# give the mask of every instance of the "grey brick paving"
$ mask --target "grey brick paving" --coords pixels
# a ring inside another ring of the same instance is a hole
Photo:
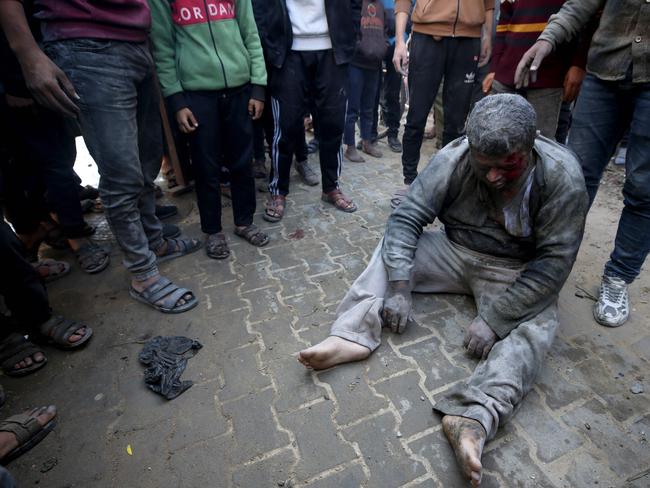
[[[113,264],[99,276],[87,276],[74,265],[71,276],[48,287],[55,310],[89,322],[96,332],[88,348],[71,354],[47,348],[48,366],[25,379],[2,378],[9,401],[2,411],[8,415],[33,404],[56,403],[60,410],[59,426],[42,444],[9,466],[23,486],[78,487],[358,488],[431,487],[453,488],[466,486],[430,405],[434,395],[467,377],[477,363],[461,350],[465,331],[476,312],[472,298],[452,295],[417,295],[414,299],[414,324],[400,337],[386,331],[382,345],[368,360],[317,373],[305,371],[292,354],[326,337],[339,300],[366,264],[381,237],[390,210],[388,200],[400,178],[399,157],[386,150],[384,159],[344,167],[342,186],[359,203],[358,213],[344,214],[321,202],[318,188],[308,188],[294,178],[284,221],[272,225],[261,220],[264,194],[260,194],[256,221],[273,239],[267,248],[253,248],[232,234],[232,208],[224,210],[224,223],[232,251],[231,258],[216,263],[201,252],[160,266],[165,274],[195,291],[201,302],[195,310],[178,316],[163,316],[128,298],[119,249],[112,242]],[[649,279],[645,272],[631,288],[633,311],[629,324],[612,331],[593,323],[590,300],[575,297],[576,284],[594,293],[615,232],[620,192],[608,173],[588,221],[585,244],[560,299],[561,328],[535,388],[511,423],[504,425],[485,450],[483,487],[615,487],[648,488],[648,475],[626,484],[626,479],[650,468],[650,397],[650,335],[647,328]],[[195,380],[195,386],[170,403],[145,389],[137,356],[143,342],[152,336],[180,334],[196,338],[205,346],[189,363],[184,378]],[[201,235],[193,194],[172,199],[181,208],[176,220],[190,236]],[[112,243],[104,218],[97,214],[98,239]],[[43,474],[40,468],[53,457],[58,463]],[[639,381],[646,393],[633,394],[629,388]],[[431,152],[431,142],[425,142],[423,153]]]

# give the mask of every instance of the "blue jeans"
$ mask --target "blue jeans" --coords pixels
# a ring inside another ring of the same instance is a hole
[[[152,250],[162,245],[162,226],[155,214],[155,191],[154,181],[160,169],[162,154],[162,133],[159,106],[159,91],[152,59],[146,44],[102,40],[74,39],[48,43],[45,47],[46,53],[68,76],[80,98],[77,102],[80,109],[79,123],[86,144],[99,169],[100,177],[99,189],[109,225],[124,254],[124,264],[138,281],[157,275],[156,256]]]
[[[610,82],[601,80],[588,73],[584,81],[575,109],[568,144],[580,158],[591,203],[595,197],[604,170],[628,126],[630,131],[626,163],[626,180],[623,188],[624,208],[620,218],[614,249],[605,268],[605,275],[619,277],[630,283],[637,277],[650,249],[650,84],[635,84],[628,80]]]
[[[368,141],[372,140],[373,114],[377,92],[379,88],[380,69],[370,70],[357,67],[350,65],[348,69],[348,79],[347,90],[348,96],[345,126],[343,144],[354,146],[355,142],[355,124],[360,117],[361,140]]]

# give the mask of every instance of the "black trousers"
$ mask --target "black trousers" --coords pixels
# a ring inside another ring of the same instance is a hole
[[[387,135],[396,137],[398,134],[402,112],[402,108],[400,102],[400,95],[402,83],[402,75],[395,70],[392,60],[395,47],[394,45],[390,45],[387,50],[384,60],[385,69],[380,85],[380,89],[378,93],[375,106],[372,133],[375,140],[378,134],[378,125],[379,107],[381,107],[382,118],[388,130]]]
[[[79,199],[78,177],[73,169],[76,158],[76,150],[74,134],[69,124],[63,117],[56,113],[38,106],[23,108],[8,108],[2,112],[7,119],[4,124],[8,129],[8,146],[14,165],[4,168],[7,189],[7,206],[8,216],[18,233],[31,233],[49,210],[56,213],[64,234],[68,238],[80,238],[85,236],[85,223]]]
[[[272,161],[269,184],[269,192],[273,195],[287,195],[289,191],[289,178],[291,165],[297,142],[304,131],[303,116],[311,110],[307,103],[311,96],[315,107],[315,117],[318,127],[319,152],[323,191],[328,192],[337,189],[342,160],[341,143],[345,120],[346,97],[345,88],[347,65],[336,65],[332,49],[320,51],[290,51],[282,68],[273,70],[271,76],[272,113],[274,117],[275,131],[272,149]]]
[[[250,85],[218,91],[185,91],[188,104],[198,123],[198,128],[190,135],[189,140],[202,231],[208,234],[221,233],[221,200],[220,183],[222,165],[229,170],[234,219],[235,226],[247,226],[253,223],[253,216],[256,206],[255,184],[252,173],[253,125],[248,109],[248,102],[250,98]]]
[[[51,315],[47,293],[40,277],[32,266],[23,256],[24,250],[23,246],[11,229],[4,221],[0,213],[0,270],[0,293],[4,298],[6,306],[10,310],[13,321],[19,326],[18,330],[23,333],[35,332],[42,323],[49,319]],[[0,335],[4,336],[13,331],[6,328],[4,323]]]
[[[411,39],[409,69],[409,107],[404,132],[402,161],[405,184],[410,184],[416,177],[425,125],[438,91],[441,82],[444,77],[443,99],[444,121],[443,146],[463,135],[466,118],[471,104],[480,50],[480,39],[476,38],[445,37],[437,41],[431,36],[414,32]]]

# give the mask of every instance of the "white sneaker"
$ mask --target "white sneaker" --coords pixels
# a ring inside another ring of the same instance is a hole
[[[593,309],[593,314],[596,321],[602,325],[609,327],[618,327],[625,323],[629,316],[629,305],[628,286],[626,282],[620,278],[608,276],[603,276],[599,291],[599,298]]]

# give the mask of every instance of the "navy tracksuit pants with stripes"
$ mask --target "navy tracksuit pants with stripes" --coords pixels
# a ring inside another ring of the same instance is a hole
[[[273,195],[287,195],[289,191],[289,176],[296,143],[301,140],[300,135],[304,131],[303,116],[310,111],[308,101],[312,99],[316,113],[311,115],[317,120],[319,128],[319,150],[323,192],[327,193],[337,189],[342,164],[341,143],[345,123],[346,97],[345,86],[347,74],[347,65],[336,65],[332,49],[315,51],[290,51],[281,69],[274,68],[271,74],[271,108],[275,125],[272,148],[272,160],[269,184],[269,192]]]

